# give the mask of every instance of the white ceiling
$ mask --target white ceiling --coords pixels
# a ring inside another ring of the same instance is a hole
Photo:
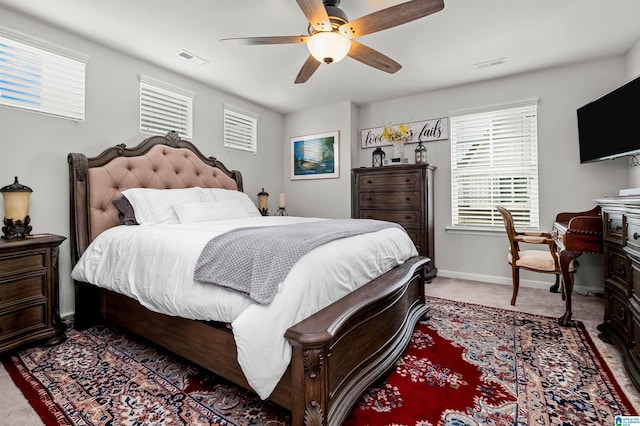
[[[0,0],[0,5],[48,22],[132,55],[284,113],[347,101],[363,104],[488,79],[577,62],[625,54],[640,38],[640,0],[445,0],[444,10],[410,23],[357,39],[404,65],[396,74],[387,74],[349,58],[333,65],[322,65],[306,84],[294,85],[294,79],[309,53],[304,45],[233,46],[220,43],[221,38],[307,34],[307,21],[294,0]],[[351,19],[397,4],[403,0],[343,0],[340,6]],[[177,55],[182,49],[210,60],[206,65],[195,65]],[[505,57],[504,65],[480,68],[475,65]]]

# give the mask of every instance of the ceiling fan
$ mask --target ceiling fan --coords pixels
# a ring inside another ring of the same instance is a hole
[[[348,56],[374,68],[390,73],[396,73],[403,66],[385,55],[354,40],[356,38],[400,25],[421,18],[444,9],[444,0],[412,0],[383,9],[350,21],[345,13],[338,7],[340,0],[295,0],[309,22],[308,35],[232,38],[222,39],[222,42],[246,45],[293,44],[306,43],[311,54],[303,65],[296,78],[295,84],[306,82],[322,63],[332,64]]]

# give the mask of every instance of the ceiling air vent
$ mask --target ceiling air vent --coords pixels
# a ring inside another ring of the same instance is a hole
[[[504,64],[506,61],[506,57],[505,57],[494,59],[487,61],[474,64],[474,66],[478,69],[486,68],[490,67]]]
[[[177,55],[192,62],[198,65],[203,65],[209,62],[209,61],[203,58],[189,52],[185,50],[183,50]]]

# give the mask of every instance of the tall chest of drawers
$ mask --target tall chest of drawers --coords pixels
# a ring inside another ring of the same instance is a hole
[[[603,246],[605,273],[604,294],[604,322],[597,328],[602,332],[601,337],[605,340],[614,343],[621,352],[626,369],[634,385],[640,390],[640,197],[631,196],[605,197],[594,200],[602,209],[603,231]]]
[[[22,239],[8,240],[0,239],[0,353],[4,353],[24,344],[37,341],[52,345],[65,341],[64,326],[59,319],[58,258],[59,246],[66,237],[48,234],[38,234]]]
[[[430,258],[428,277],[432,277],[436,275],[434,244],[433,234],[434,230],[433,217],[433,174],[436,167],[429,165],[393,165],[381,167],[364,167],[352,169],[352,218],[358,218],[384,220],[398,223],[404,227],[416,246],[420,255]]]

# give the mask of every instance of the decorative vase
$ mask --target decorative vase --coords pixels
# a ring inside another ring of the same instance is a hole
[[[404,158],[404,141],[400,142],[394,142],[393,155],[394,158],[400,158],[400,159]]]

